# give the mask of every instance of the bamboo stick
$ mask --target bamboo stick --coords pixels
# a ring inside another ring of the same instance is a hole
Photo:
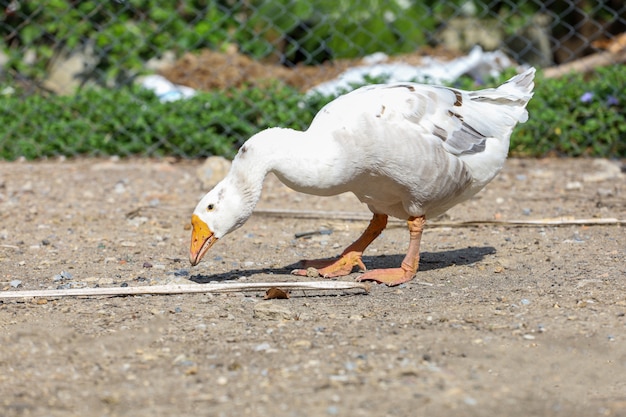
[[[558,218],[530,219],[490,220],[478,220],[451,222],[443,221],[433,221],[428,223],[428,228],[439,227],[463,227],[492,224],[497,225],[530,226],[541,226],[548,225],[553,226],[576,225],[619,225],[626,224],[626,220],[614,218],[584,218],[580,219],[569,217],[559,217]],[[280,209],[261,209],[253,211],[255,215],[271,217],[283,217],[313,219],[324,219],[354,221],[370,221],[372,214],[368,212],[324,211]],[[400,225],[405,225],[407,221],[396,219],[389,219],[390,225],[393,223]]]
[[[164,285],[129,287],[88,288],[72,289],[14,291],[0,291],[0,299],[15,298],[50,297],[110,296],[140,295],[151,294],[177,294],[200,293],[223,293],[266,290],[273,287],[294,290],[338,290],[359,289],[369,292],[370,285],[365,283],[341,281],[313,281],[309,282],[272,282],[250,283],[227,283],[205,284],[175,285]]]

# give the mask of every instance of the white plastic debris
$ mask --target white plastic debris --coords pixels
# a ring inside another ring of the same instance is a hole
[[[489,76],[497,76],[505,69],[515,65],[502,51],[484,52],[481,47],[477,46],[472,49],[468,55],[449,61],[440,61],[434,58],[425,58],[421,67],[398,62],[394,63],[380,63],[382,55],[374,54],[366,62],[373,63],[348,69],[337,78],[320,84],[310,90],[308,94],[319,93],[323,95],[337,95],[353,89],[355,85],[365,84],[367,77],[374,78],[383,77],[387,78],[387,82],[401,82],[412,81],[433,84],[440,84],[453,82],[463,75],[469,75],[476,79],[483,79]]]
[[[172,83],[164,77],[159,75],[148,75],[140,79],[140,83],[142,87],[154,92],[161,102],[170,102],[189,98],[195,95],[196,91],[192,88]]]

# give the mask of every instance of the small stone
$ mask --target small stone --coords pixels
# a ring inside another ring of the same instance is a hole
[[[115,184],[114,191],[115,193],[120,194],[124,193],[126,190],[125,186],[123,182],[119,182]]]
[[[568,191],[577,191],[582,190],[583,186],[581,182],[577,181],[570,181],[572,182],[568,182],[565,186],[565,190]]]
[[[309,340],[302,339],[294,341],[290,346],[293,348],[298,349],[310,349],[312,346],[312,342]]]
[[[73,277],[74,276],[70,273],[65,271],[61,271],[61,273],[54,276],[53,280],[55,281],[64,280],[71,280]]]
[[[623,177],[620,166],[616,163],[612,161],[605,159],[597,159],[593,161],[593,165],[595,172],[583,175],[583,181],[588,183],[589,182],[600,182],[609,180],[616,179]]]
[[[17,288],[21,286],[22,285],[22,281],[20,280],[13,280],[11,281],[10,282],[10,286],[14,288]]]
[[[272,347],[268,344],[270,343],[261,343],[254,348],[254,351],[257,352],[266,351],[270,349]]]
[[[523,337],[523,339],[528,340],[534,340],[535,338],[535,336],[530,334],[524,334]]]
[[[464,398],[464,403],[468,405],[473,406],[477,405],[477,400],[472,397],[468,397],[470,396]]]
[[[144,262],[143,264],[143,268],[152,268],[153,266],[152,264],[148,262]]]
[[[612,197],[615,195],[614,190],[610,189],[603,188],[599,188],[595,191],[597,191],[597,195],[601,198],[607,198]]]
[[[104,277],[106,278],[102,278],[98,279],[97,284],[97,285],[101,285],[105,286],[113,284],[113,282],[114,282],[112,278]]]
[[[197,169],[197,175],[201,182],[202,182],[205,189],[209,189],[213,187],[226,176],[230,169],[231,163],[228,159],[220,156],[212,156],[207,158],[207,159],[203,165]]]
[[[271,320],[290,320],[294,318],[294,314],[292,310],[286,305],[282,303],[274,301],[262,301],[257,303],[254,307],[253,314],[254,318],[260,319]]]

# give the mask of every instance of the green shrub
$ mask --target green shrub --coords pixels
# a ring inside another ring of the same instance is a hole
[[[242,51],[258,58],[266,56],[273,52],[279,43],[276,39],[283,36],[287,42],[284,52],[287,60],[292,60],[298,50],[303,51],[303,61],[308,64],[315,64],[329,58],[347,58],[358,57],[381,51],[391,54],[413,52],[417,46],[426,44],[427,34],[434,32],[438,21],[431,12],[431,1],[411,2],[401,2],[381,0],[356,1],[350,0],[321,0],[314,2],[307,0],[284,0],[264,1],[258,0],[251,2],[251,10],[247,23],[249,28],[254,28],[257,36],[244,35],[239,41]]]
[[[274,83],[263,89],[257,87],[199,94],[189,99],[163,104],[151,92],[140,89],[86,89],[73,97],[53,96],[23,96],[18,92],[11,95],[0,95],[0,158],[12,160],[22,156],[29,159],[60,155],[120,155],[124,156],[135,155],[154,156],[171,155],[197,157],[215,154],[231,156],[246,139],[264,127],[279,126],[305,129],[315,115],[302,104],[303,96],[294,89]]]
[[[557,79],[546,79],[539,75],[535,83],[535,94],[528,106],[530,117],[528,122],[519,126],[512,137],[511,152],[516,155],[533,156],[542,156],[548,154],[574,156],[583,156],[626,157],[626,87],[624,83],[626,76],[626,67],[621,64],[598,69],[592,75],[573,74]]]
[[[124,89],[104,89],[88,88],[71,97],[29,95],[5,88],[0,98],[0,158],[10,160],[23,156],[30,159],[59,155],[122,155],[201,157],[214,154],[232,156],[243,142],[261,129],[276,126],[306,129],[317,111],[332,98],[319,96],[305,97],[295,89],[276,82],[263,87],[249,87],[199,94],[189,99],[163,104],[150,92],[135,87]],[[600,69],[588,76],[573,74],[560,79],[546,79],[539,73],[535,82],[535,94],[528,106],[530,117],[527,123],[518,125],[511,138],[511,154],[517,156],[543,156],[548,155],[626,157],[626,91],[622,80],[626,79],[626,66],[617,65]],[[484,87],[466,79],[455,84],[460,88],[475,89]],[[513,74],[509,71],[499,79],[486,81],[488,86],[498,85]]]

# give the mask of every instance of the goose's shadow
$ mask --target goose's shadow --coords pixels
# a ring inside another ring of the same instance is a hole
[[[496,254],[495,248],[490,246],[482,247],[469,247],[465,248],[439,252],[422,252],[420,255],[420,264],[419,271],[426,271],[444,268],[454,265],[469,265],[483,260],[486,255]],[[259,274],[289,275],[292,270],[303,267],[298,262],[279,268],[247,269],[238,269],[223,273],[211,275],[198,274],[190,276],[190,280],[199,283],[206,283],[214,281],[226,281],[242,277],[248,277]],[[405,255],[398,254],[393,255],[364,256],[363,260],[368,269],[387,268],[399,267]]]

